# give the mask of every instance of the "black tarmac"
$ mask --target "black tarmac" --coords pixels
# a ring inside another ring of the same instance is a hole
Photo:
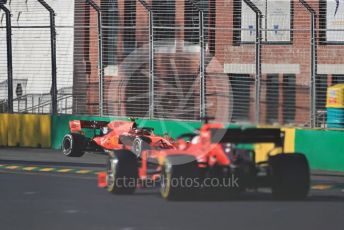
[[[340,230],[344,229],[344,175],[340,173],[334,173],[314,172],[312,179],[312,189],[309,197],[304,201],[275,201],[268,190],[256,191],[249,192],[236,199],[227,201],[205,200],[170,202],[163,200],[160,196],[157,188],[145,189],[140,189],[133,195],[126,195],[118,196],[109,194],[106,190],[98,188],[95,171],[104,170],[105,156],[88,154],[82,158],[66,158],[60,152],[51,150],[25,149],[15,149],[1,148],[0,153],[0,184],[0,230],[7,230],[15,229],[22,230],[61,230],[65,229],[82,230],[92,229],[97,230],[105,229],[126,230],[146,230],[207,229],[211,230],[224,229],[269,229],[274,230],[291,229],[323,229]],[[41,169],[54,168],[58,170],[29,170],[31,166]],[[59,173],[60,169],[73,169],[73,172]]]

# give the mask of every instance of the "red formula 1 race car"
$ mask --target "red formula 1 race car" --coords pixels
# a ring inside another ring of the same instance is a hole
[[[278,198],[284,198],[301,199],[306,197],[309,191],[310,175],[308,163],[304,155],[296,153],[283,153],[268,157],[268,161],[256,163],[255,158],[255,152],[251,150],[239,149],[237,144],[274,143],[276,148],[283,148],[284,142],[284,133],[279,129],[261,129],[257,128],[243,129],[239,128],[233,129],[227,129],[221,124],[203,124],[198,134],[185,135],[177,141],[176,148],[154,149],[150,148],[143,149],[138,155],[127,149],[116,151],[109,157],[107,170],[105,183],[108,191],[117,194],[124,194],[134,193],[137,184],[132,181],[159,180],[161,184],[160,192],[163,198],[170,200],[183,199],[187,197],[192,197],[203,191],[210,191],[217,196],[225,196],[243,191],[250,188],[268,187],[272,189],[273,195]],[[190,141],[184,139],[189,137]]]
[[[95,152],[108,153],[111,157],[117,151],[126,150],[139,156],[142,151],[150,149],[160,150],[161,149],[171,149],[175,148],[173,139],[167,136],[163,137],[154,135],[152,128],[145,128],[137,127],[136,121],[127,121],[117,120],[109,122],[101,121],[74,120],[69,122],[70,132],[64,136],[62,144],[62,150],[64,155],[71,157],[79,157],[83,156],[85,152]],[[86,137],[83,130],[93,130],[93,138]]]

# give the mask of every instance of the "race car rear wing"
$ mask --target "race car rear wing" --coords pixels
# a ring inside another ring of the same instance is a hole
[[[69,122],[70,130],[72,132],[82,132],[82,130],[83,128],[88,129],[99,129],[103,127],[106,127],[109,122],[104,121],[100,121],[84,120],[73,120]]]
[[[283,147],[284,139],[284,132],[279,129],[273,128],[255,128],[243,129],[236,128],[232,129],[211,129],[211,143],[224,143],[243,144],[266,143],[274,143],[278,147]]]

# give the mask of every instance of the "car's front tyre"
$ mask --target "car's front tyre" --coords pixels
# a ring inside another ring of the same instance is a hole
[[[197,189],[197,179],[199,179],[199,172],[198,163],[194,156],[186,155],[172,155],[166,157],[164,164],[162,168],[162,181],[160,191],[162,197],[167,200],[180,200],[192,198],[196,193]],[[186,184],[187,180],[191,183]],[[183,185],[183,181],[185,182]]]
[[[107,190],[114,194],[132,194],[136,189],[137,182],[138,176],[138,164],[136,156],[130,151],[126,150],[119,150],[115,151],[113,157],[108,157],[107,168]]]

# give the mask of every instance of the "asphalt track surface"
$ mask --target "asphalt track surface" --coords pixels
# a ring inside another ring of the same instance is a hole
[[[141,189],[133,195],[116,196],[109,194],[104,190],[97,187],[96,172],[103,169],[106,157],[89,154],[82,158],[66,158],[58,152],[50,150],[24,149],[0,149],[0,204],[0,230],[15,229],[36,230],[71,229],[75,230],[102,229],[137,230],[212,229],[270,229],[274,230],[287,229],[315,229],[344,230],[344,175],[335,173],[329,174],[318,172],[312,176],[312,189],[309,197],[304,201],[277,201],[272,199],[268,191],[249,192],[236,199],[227,201],[220,201],[211,199],[176,202],[167,202],[160,197],[157,189]],[[51,168],[55,170],[46,170]]]

